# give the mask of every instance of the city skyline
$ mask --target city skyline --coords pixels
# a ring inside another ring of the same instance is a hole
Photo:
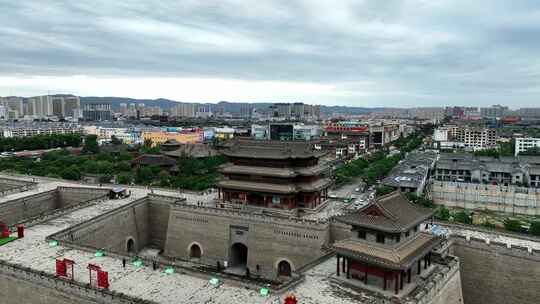
[[[540,30],[538,5],[532,1],[440,1],[436,3],[421,1],[362,1],[332,3],[295,1],[286,5],[271,1],[250,5],[237,1],[164,3],[150,2],[116,4],[100,1],[91,4],[63,2],[43,4],[37,1],[13,2],[1,1],[7,16],[0,21],[0,36],[5,43],[0,54],[0,95],[32,96],[59,93],[69,93],[80,96],[120,96],[151,99],[160,98],[190,102],[270,102],[284,100],[314,104],[365,107],[402,107],[463,105],[488,106],[499,103],[513,108],[537,106],[540,89],[540,62],[536,55],[540,46],[536,38]]]

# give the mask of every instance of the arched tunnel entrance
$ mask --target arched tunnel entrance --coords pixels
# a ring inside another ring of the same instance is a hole
[[[241,243],[234,243],[231,248],[230,258],[230,262],[232,267],[246,267],[247,265],[248,251],[248,247],[245,245]]]

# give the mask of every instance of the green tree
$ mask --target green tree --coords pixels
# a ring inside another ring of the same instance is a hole
[[[79,180],[81,176],[81,174],[80,170],[77,166],[73,165],[72,165],[62,170],[60,175],[63,179],[74,180]]]
[[[489,220],[487,218],[481,225],[484,227],[492,229],[496,228],[496,225]]]
[[[503,222],[505,230],[515,232],[521,232],[522,230],[522,225],[520,221],[518,220],[507,218]]]
[[[536,236],[540,236],[540,221],[533,221],[530,226],[529,233]]]
[[[126,172],[118,174],[117,178],[117,182],[120,184],[126,184],[130,185],[133,180],[133,176],[131,173],[127,173]]]
[[[453,217],[454,221],[461,223],[468,224],[472,224],[472,219],[471,214],[464,211],[461,211],[454,213]]]
[[[84,153],[91,154],[95,154],[99,153],[99,146],[97,140],[97,136],[95,135],[88,135],[87,137],[86,135],[85,141],[82,152]]]
[[[136,171],[135,178],[135,182],[139,184],[142,184],[147,185],[151,183],[154,178],[154,174],[151,168],[149,167],[141,167]]]
[[[384,185],[376,187],[376,195],[377,197],[385,195],[390,193],[394,191],[395,189],[396,188],[389,186]]]
[[[441,220],[445,221],[449,220],[450,216],[450,212],[449,209],[444,206],[440,206],[435,214],[435,218]]]

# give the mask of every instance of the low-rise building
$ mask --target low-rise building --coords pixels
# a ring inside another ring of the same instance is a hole
[[[481,183],[497,185],[516,185],[532,187],[538,187],[540,180],[540,156],[534,156],[502,157],[501,158],[485,157],[476,157],[471,154],[460,154],[450,153],[448,154],[442,154],[436,164],[434,179],[440,181],[447,181],[473,183]]]
[[[385,293],[388,288],[396,295],[410,292],[421,278],[421,272],[433,271],[432,253],[442,241],[441,237],[423,232],[419,229],[420,224],[432,217],[434,212],[433,210],[417,206],[408,201],[400,192],[396,191],[380,198],[357,211],[343,216],[337,217],[337,221],[352,226],[353,234],[351,238],[335,242],[333,246],[337,254],[337,277],[343,276],[346,282],[357,282],[363,286],[376,288],[379,292]],[[344,274],[339,274],[341,269]]]
[[[418,196],[422,194],[427,183],[431,171],[434,167],[437,158],[437,154],[433,152],[410,152],[404,160],[393,169],[387,177],[382,180],[383,185],[394,187],[403,192],[415,192]]]
[[[83,133],[83,129],[80,125],[72,123],[43,123],[39,122],[23,123],[11,123],[0,125],[0,136],[8,138],[13,137],[29,137],[39,135],[64,134],[68,134]]]
[[[177,132],[142,132],[142,138],[143,142],[149,140],[152,142],[152,146],[159,145],[168,141],[169,140],[175,140],[182,144],[199,143],[203,141],[203,131],[200,129],[196,129],[192,130]]]
[[[496,130],[491,128],[475,127],[464,126],[457,129],[455,136],[455,141],[464,143],[466,149],[474,150],[478,150],[494,148],[496,145]]]

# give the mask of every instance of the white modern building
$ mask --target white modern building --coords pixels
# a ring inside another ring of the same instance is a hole
[[[536,147],[540,148],[540,138],[515,138],[515,156],[516,156],[520,153],[525,151],[530,148]]]

